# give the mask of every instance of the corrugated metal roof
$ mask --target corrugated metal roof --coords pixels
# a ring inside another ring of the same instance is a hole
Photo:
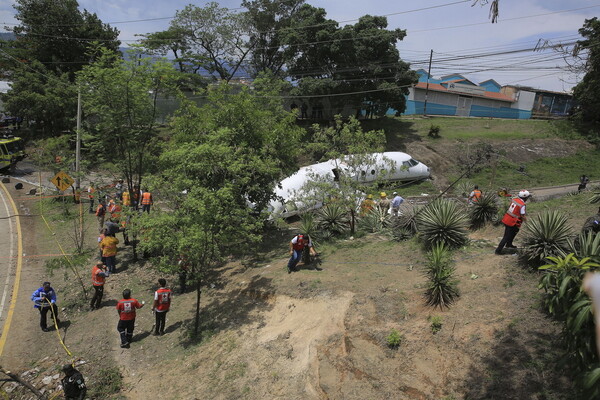
[[[513,98],[504,94],[496,92],[485,91],[483,95],[481,95],[470,93],[463,93],[457,90],[450,91],[442,85],[438,84],[429,83],[429,90],[437,91],[442,92],[459,94],[467,96],[477,97],[482,98],[487,98],[491,100],[496,100],[508,102],[512,103],[514,100]],[[420,89],[427,89],[427,84],[423,82],[420,82],[414,86]]]

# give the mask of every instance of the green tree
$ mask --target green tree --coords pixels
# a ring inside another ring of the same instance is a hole
[[[173,122],[174,136],[160,158],[159,166],[162,173],[151,182],[154,187],[170,187],[167,192],[163,191],[161,198],[169,212],[155,212],[140,219],[139,224],[142,250],[154,255],[160,265],[173,267],[173,261],[183,255],[189,264],[197,295],[194,332],[199,332],[201,290],[209,274],[226,256],[243,252],[258,241],[265,217],[257,211],[264,209],[273,195],[274,184],[296,168],[295,157],[298,152],[300,132],[293,115],[284,111],[274,92],[253,94],[246,87],[238,94],[231,94],[229,85],[209,88],[208,103],[201,108],[191,102],[184,102]]]
[[[99,51],[100,55],[97,61],[85,67],[78,75],[78,84],[81,90],[86,119],[85,128],[89,139],[88,145],[97,152],[100,157],[117,165],[125,178],[131,191],[135,187],[141,188],[142,180],[145,173],[152,169],[153,162],[151,157],[157,153],[157,101],[160,96],[167,96],[176,92],[175,85],[177,74],[171,63],[164,60],[141,59],[134,61],[124,61],[115,53],[105,49]]]
[[[596,141],[600,136],[600,47],[600,20],[596,17],[590,19],[586,19],[584,25],[579,31],[580,35],[585,39],[578,41],[579,54],[584,54],[584,67],[585,75],[582,80],[574,89],[573,93],[575,98],[579,105],[579,116],[583,122],[590,125],[593,131]]]
[[[391,108],[400,113],[405,110],[405,96],[409,86],[417,81],[416,74],[409,69],[409,65],[401,60],[396,44],[405,37],[406,32],[400,29],[388,30],[386,18],[367,15],[360,18],[356,24],[339,28],[337,22],[327,19],[325,10],[305,4],[298,11],[285,42],[296,51],[289,65],[289,75],[299,82],[293,94],[314,96],[313,105],[318,105],[327,97],[334,114],[340,113],[345,108],[360,110],[366,108],[369,114],[382,116]],[[342,96],[327,96],[332,94],[347,94]]]

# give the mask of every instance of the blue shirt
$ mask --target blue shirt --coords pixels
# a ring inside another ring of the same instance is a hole
[[[398,195],[394,197],[392,201],[392,208],[399,208],[401,204],[402,204],[404,200],[401,196]]]
[[[32,294],[31,299],[34,303],[34,308],[42,308],[49,307],[48,302],[44,298],[48,299],[52,304],[56,303],[57,298],[54,290],[51,286],[48,291],[44,290],[44,287],[40,287]]]

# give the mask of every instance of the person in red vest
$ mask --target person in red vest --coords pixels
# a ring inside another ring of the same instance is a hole
[[[288,274],[295,270],[296,266],[302,257],[303,252],[305,247],[309,247],[311,255],[315,256],[317,255],[316,251],[313,246],[312,242],[309,235],[303,234],[299,234],[294,237],[290,242],[289,247],[290,257],[289,261],[287,265]]]
[[[98,309],[100,308],[103,295],[104,286],[106,277],[110,275],[107,270],[102,261],[98,261],[92,270],[92,281],[93,287],[95,291],[91,301],[91,310]]]
[[[501,255],[504,248],[514,249],[517,247],[513,245],[513,241],[519,230],[521,225],[526,219],[525,203],[530,197],[530,193],[526,190],[521,190],[518,195],[518,197],[513,198],[509,207],[502,220],[502,222],[505,226],[505,231],[503,237],[495,251],[495,254]]]
[[[478,201],[481,198],[482,192],[479,190],[478,185],[475,185],[473,191],[469,194],[468,199],[468,204],[473,204],[473,203]]]
[[[141,200],[142,208],[142,212],[146,212],[148,213],[150,212],[150,208],[153,203],[153,201],[152,194],[146,189],[145,189],[142,194]]]
[[[115,200],[111,200],[109,204],[108,211],[111,214],[110,219],[116,223],[118,223],[120,219],[122,210],[122,206],[116,201]]]
[[[117,328],[120,335],[121,343],[121,348],[129,348],[132,341],[136,315],[136,309],[140,309],[144,306],[145,302],[140,303],[135,299],[131,297],[131,290],[126,288],[123,292],[123,298],[118,302],[116,306],[119,316],[119,322]]]
[[[155,290],[154,301],[152,310],[155,314],[155,329],[154,336],[162,335],[164,334],[166,315],[170,308],[172,297],[172,291],[166,287],[166,280],[163,278],[158,279],[158,283],[160,287],[156,292]]]

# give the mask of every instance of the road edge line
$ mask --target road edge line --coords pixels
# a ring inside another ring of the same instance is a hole
[[[17,207],[8,190],[4,184],[0,182],[0,185],[7,195],[8,199],[9,199],[14,212],[17,235],[17,263],[15,277],[15,281],[11,301],[2,333],[0,337],[0,357],[2,356],[8,333],[11,325],[12,319],[16,306],[18,293],[20,285],[20,280],[22,265],[23,246],[20,219]]]

